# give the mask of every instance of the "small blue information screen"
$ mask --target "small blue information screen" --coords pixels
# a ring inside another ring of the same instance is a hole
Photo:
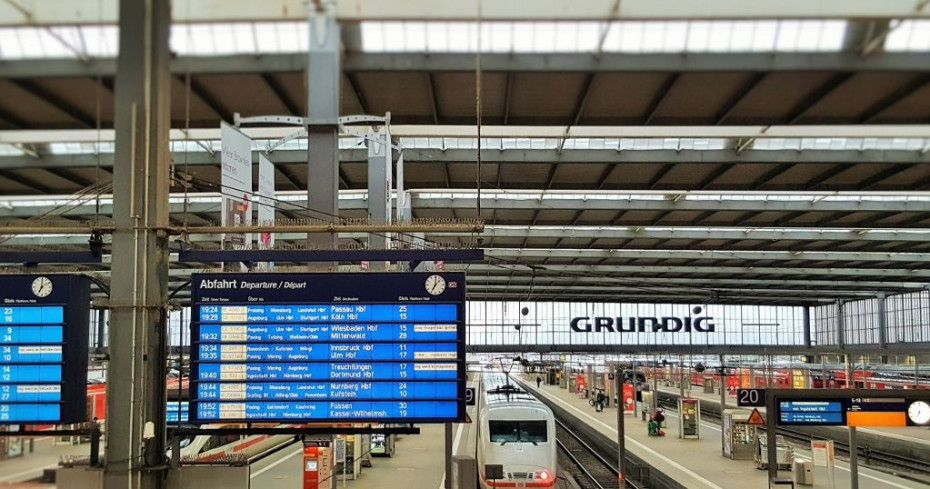
[[[778,423],[784,425],[846,425],[846,401],[842,399],[826,399],[824,400],[778,400]]]
[[[192,276],[192,372],[189,419],[194,423],[263,421],[268,422],[454,422],[464,420],[465,363],[464,354],[465,276],[459,273],[437,273],[269,274],[205,274]]]
[[[63,275],[42,276],[0,276],[0,424],[68,424],[86,421],[86,395],[90,286],[87,277]]]

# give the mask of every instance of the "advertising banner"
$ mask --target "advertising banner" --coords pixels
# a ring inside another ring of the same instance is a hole
[[[622,397],[623,395],[623,404],[624,414],[634,414],[634,388],[632,384],[628,383],[624,383]]]
[[[223,122],[221,126],[221,142],[222,148],[221,169],[221,225],[226,226],[250,226],[252,222],[252,206],[253,194],[251,144],[251,139],[232,126]],[[223,249],[251,249],[251,233],[234,234],[230,233],[223,236]]]

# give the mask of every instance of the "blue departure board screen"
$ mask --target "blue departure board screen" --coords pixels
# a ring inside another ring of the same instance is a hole
[[[846,425],[846,401],[842,399],[826,399],[824,400],[778,400],[778,423],[784,425]]]
[[[406,423],[453,422],[464,420],[465,361],[464,357],[465,274],[449,273],[268,274],[205,274],[192,276],[192,374],[189,418],[192,423],[231,422],[353,422]]]
[[[86,421],[86,392],[90,293],[89,280],[84,277],[61,275],[42,276],[0,276],[0,424],[68,424]]]

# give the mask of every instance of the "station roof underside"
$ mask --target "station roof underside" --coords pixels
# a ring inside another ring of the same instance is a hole
[[[657,9],[650,1],[626,0],[618,11],[606,0],[566,9],[561,1],[483,2],[487,21],[561,20],[764,19],[851,18],[843,48],[834,52],[501,52],[480,54],[484,143],[475,141],[475,52],[370,52],[362,48],[360,23],[371,20],[472,21],[459,2],[396,3],[394,11],[373,0],[339,0],[343,53],[340,108],[343,115],[390,113],[396,142],[404,147],[404,187],[412,190],[415,219],[482,219],[488,224],[482,236],[427,233],[427,239],[454,246],[487,248],[486,263],[446,266],[469,270],[469,296],[474,299],[782,304],[813,304],[928,289],[930,275],[930,51],[884,51],[861,22],[878,19],[877,30],[888,29],[890,19],[927,18],[922,4],[845,0],[819,4],[794,0],[722,11],[715,2],[679,2],[678,8]],[[116,58],[76,56],[71,58],[1,59],[0,73],[0,226],[64,219],[75,225],[111,220],[112,143]],[[172,61],[171,127],[192,129],[174,139],[171,221],[172,226],[213,224],[219,220],[220,155],[216,127],[239,116],[305,115],[307,103],[306,53],[281,52],[203,56],[177,54]],[[74,0],[69,9],[52,9],[42,2],[23,1],[20,9],[0,4],[0,26],[96,25],[116,22],[114,1]],[[277,218],[295,220],[320,217],[303,206],[308,177],[306,144],[299,141],[266,154],[276,167]],[[303,21],[303,1],[279,0],[258,3],[233,0],[219,10],[209,2],[174,11],[179,22]],[[366,218],[367,149],[349,144],[340,151],[340,217]],[[87,235],[0,237],[0,251],[87,249]],[[258,147],[288,134],[293,128],[250,128]],[[180,286],[191,272],[217,265],[172,263],[172,287]],[[106,275],[104,266],[43,266],[33,270],[79,270]],[[278,233],[280,246],[301,246],[307,234]],[[194,234],[195,247],[218,248],[219,236]],[[357,248],[366,242],[365,234],[344,234],[340,244]],[[99,207],[96,200],[60,198],[80,192],[104,194]],[[783,139],[820,138],[816,144],[785,143]],[[476,176],[482,182],[481,213],[477,212]],[[482,170],[476,175],[479,143]],[[76,150],[60,146],[80,142]]]
[[[930,106],[930,53],[875,53],[865,58],[855,53],[717,53],[584,54],[493,53],[481,55],[483,124],[588,125],[677,125],[927,123]],[[344,57],[340,107],[343,115],[391,113],[393,123],[401,124],[475,124],[475,55],[470,53],[375,53],[347,52]],[[306,112],[306,54],[265,54],[180,58],[173,61],[172,119],[175,127],[184,127],[189,102],[190,127],[218,127],[220,120],[232,121],[235,111],[245,116],[277,114],[300,115]],[[95,128],[98,101],[102,127],[112,127],[115,60],[6,60],[0,73],[0,129]]]

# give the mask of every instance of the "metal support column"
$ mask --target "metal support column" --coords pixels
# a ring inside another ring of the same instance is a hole
[[[389,224],[392,220],[392,152],[390,135],[386,124],[379,132],[369,131],[368,150],[368,215],[371,224]],[[375,234],[369,233],[368,240],[370,249],[386,249],[390,248],[388,235],[384,233]],[[385,261],[370,263],[370,269],[374,271],[385,271]]]
[[[849,444],[849,459],[850,481],[850,489],[859,489],[858,464],[858,457],[857,434],[855,425],[848,428],[849,436],[848,440]]]
[[[626,475],[625,468],[625,415],[624,404],[619,397],[616,408],[617,414],[617,432],[618,456],[619,488],[622,489],[626,487],[625,479]],[[617,368],[614,378],[615,382],[615,387],[618,394],[622,392],[623,374],[622,368]]]
[[[845,312],[844,301],[840,300],[837,300],[836,304],[837,318],[836,316],[837,332],[837,346],[842,349],[845,349],[846,345],[845,316],[844,318]]]
[[[453,452],[454,448],[453,443],[453,423],[444,423],[445,431],[445,466],[444,489],[452,489]]]
[[[105,339],[106,331],[106,309],[96,309],[97,318],[96,333],[96,344],[95,346],[98,353],[103,352],[106,345]]]
[[[724,355],[720,355],[719,359],[721,367],[720,374],[720,384],[719,388],[720,392],[720,405],[721,413],[726,409],[727,389],[725,360]]]
[[[679,354],[679,368],[680,398],[685,398],[685,378],[683,356]]]
[[[121,0],[119,6],[119,50],[115,87],[114,224],[112,269],[121,271],[112,275],[110,308],[107,439],[104,489],[145,489],[161,487],[165,475],[155,468],[164,465],[166,422],[166,328],[168,284],[168,237],[165,230],[168,225],[170,94],[169,48],[170,0]]]
[[[776,435],[777,419],[775,399],[771,391],[766,391],[766,434],[767,458],[766,458],[768,478],[770,482],[778,478],[777,454]]]
[[[803,331],[803,344],[805,348],[811,348],[812,344],[811,326],[810,315],[810,306],[804,306],[802,310],[803,312],[803,321],[802,325]]]
[[[335,18],[335,3],[331,0],[316,5],[310,15],[308,63],[308,193],[308,204],[311,216],[329,222],[336,222],[338,215],[339,164],[338,155],[338,124],[340,93],[340,28]],[[335,234],[315,233],[308,237],[310,246],[319,249],[336,249],[339,238]]]
[[[877,296],[878,334],[879,347],[883,352],[882,359],[882,363],[887,363],[887,357],[884,353],[888,346],[887,341],[887,329],[886,306],[886,295],[880,292]]]

